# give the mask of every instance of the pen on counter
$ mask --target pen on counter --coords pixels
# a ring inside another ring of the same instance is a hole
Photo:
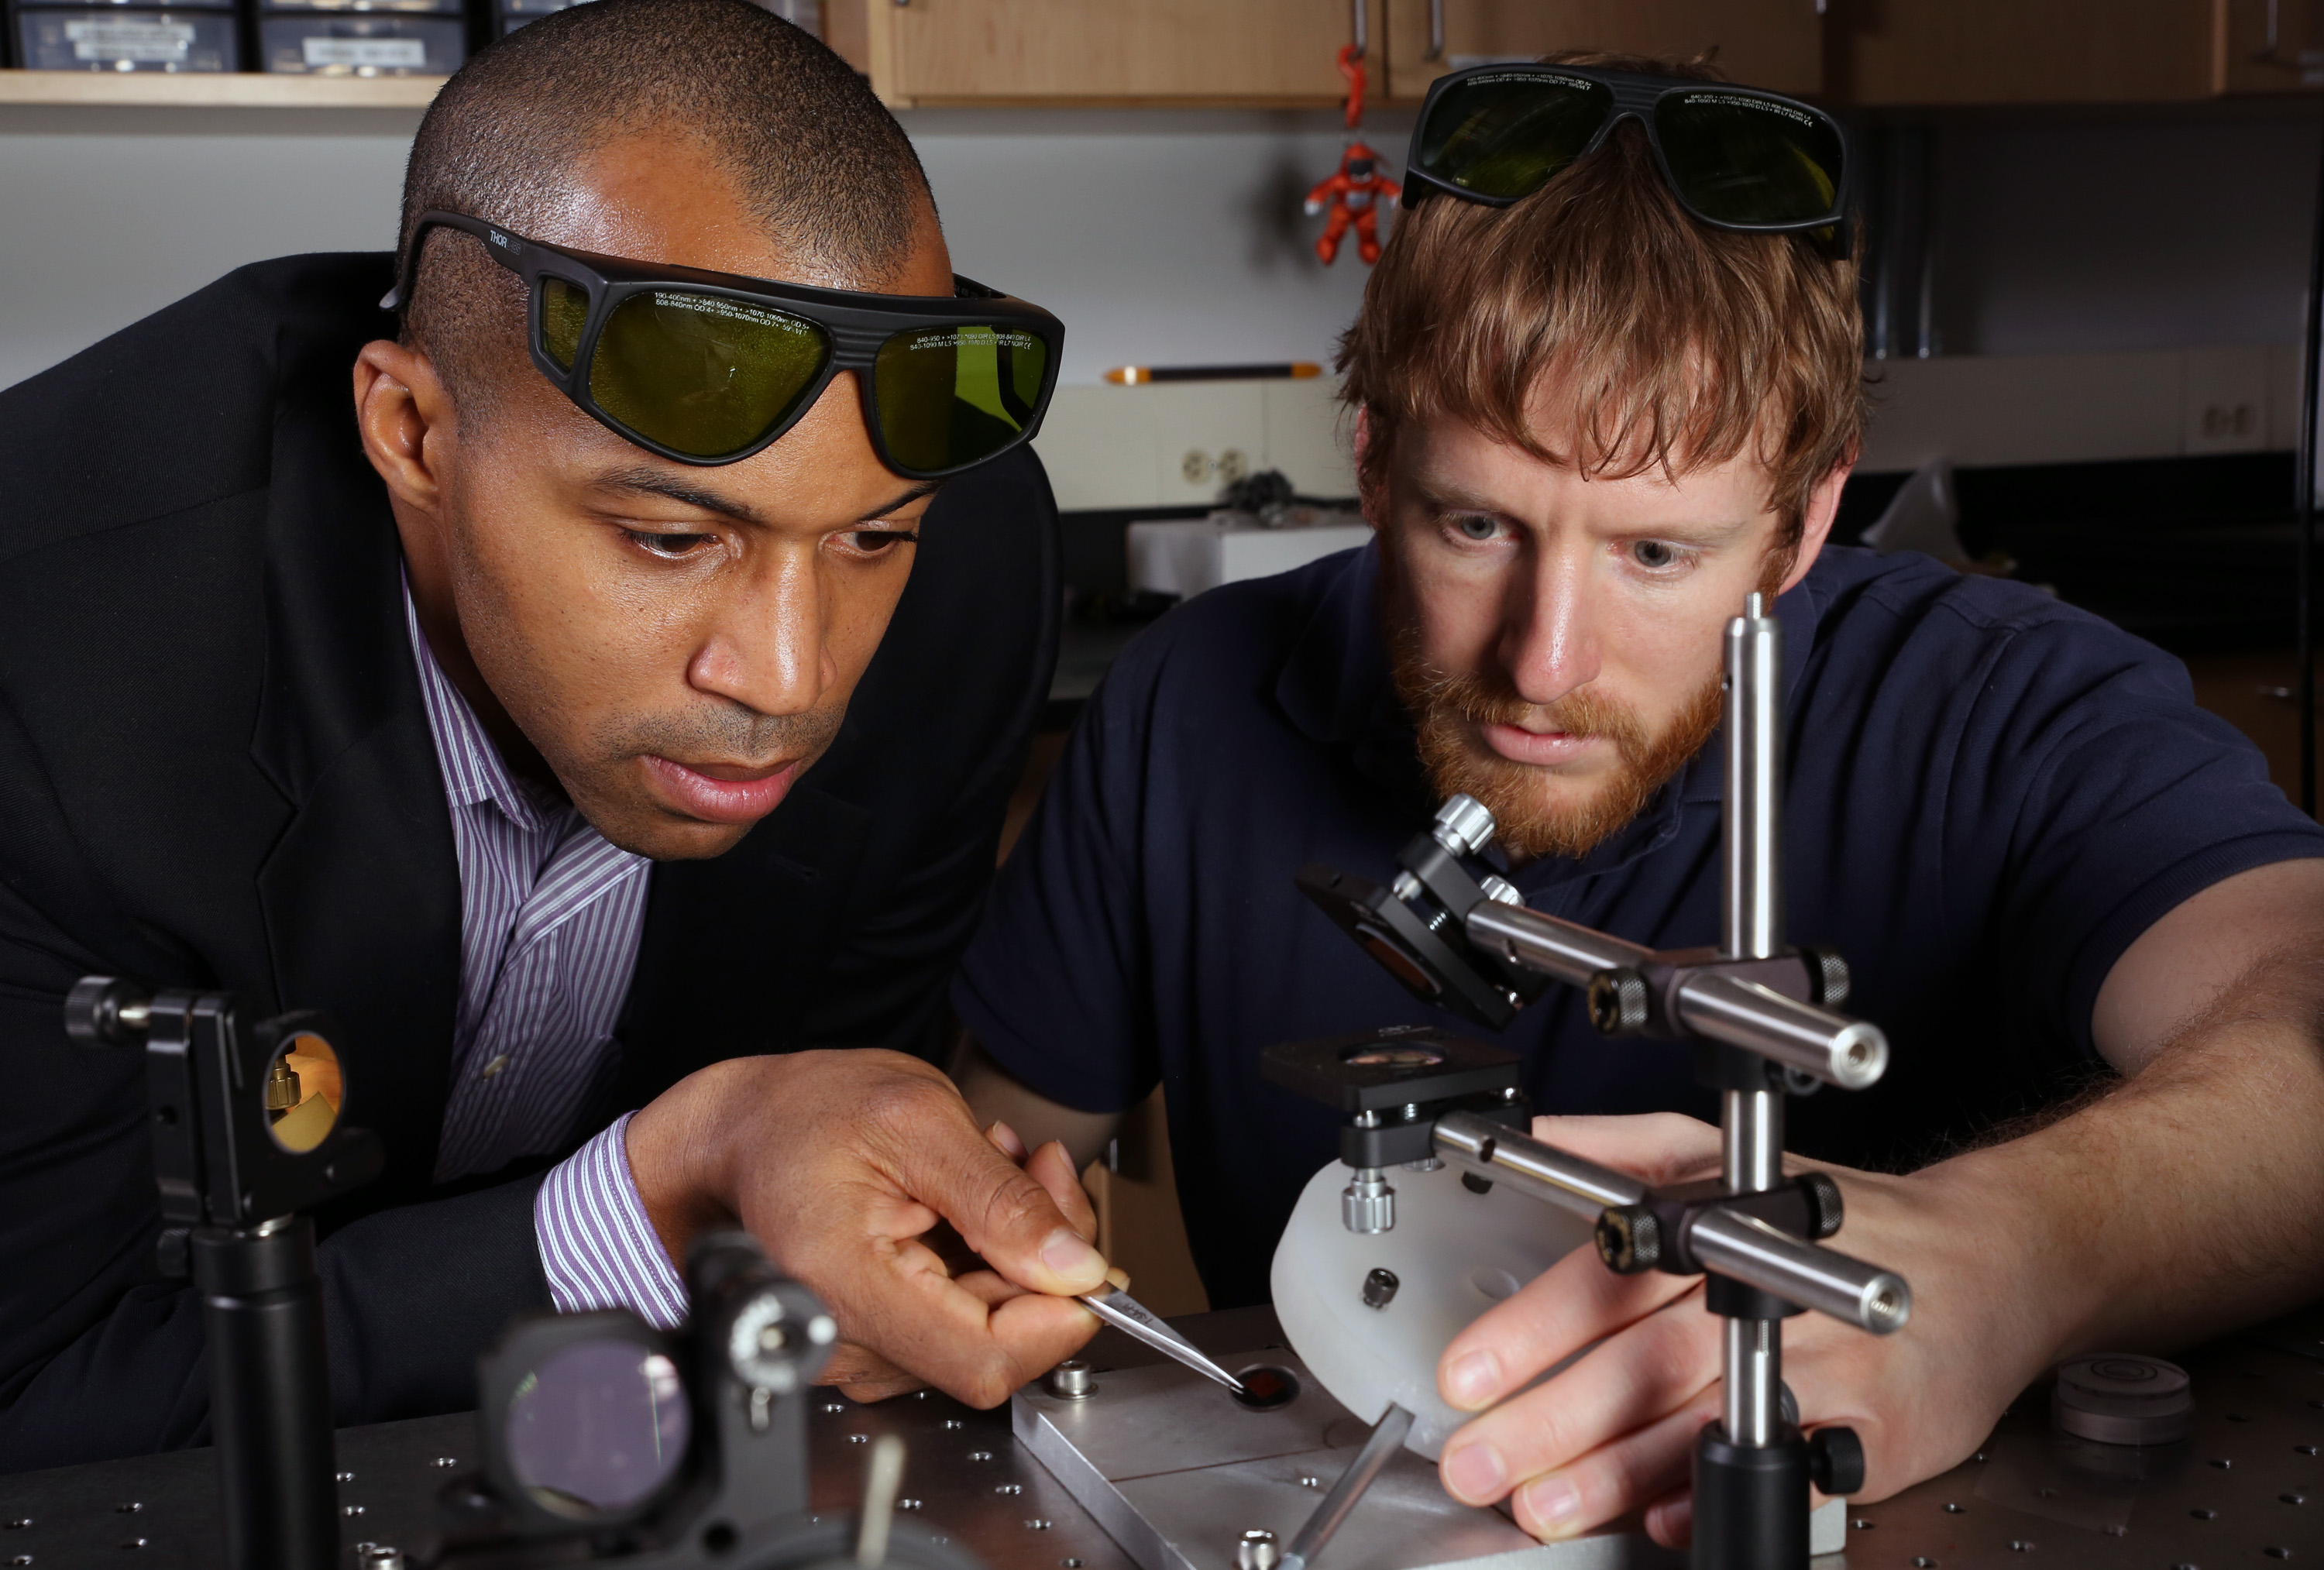
[[[1104,380],[1120,385],[1207,381],[1292,379],[1306,379],[1320,376],[1323,368],[1315,363],[1293,362],[1194,366],[1128,366],[1107,370]]]

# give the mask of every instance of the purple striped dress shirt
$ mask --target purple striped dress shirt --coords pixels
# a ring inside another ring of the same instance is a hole
[[[466,702],[434,660],[406,585],[406,620],[453,824],[462,899],[461,976],[454,1033],[451,1082],[435,1177],[439,1181],[493,1171],[520,1157],[556,1150],[574,1135],[586,1096],[613,1050],[613,1030],[634,969],[651,863],[609,843],[569,804],[514,777]],[[561,1312],[623,1306],[666,1327],[684,1318],[685,1291],[644,1212],[625,1157],[626,1114],[549,1172],[535,1203],[536,1238],[553,1300]]]

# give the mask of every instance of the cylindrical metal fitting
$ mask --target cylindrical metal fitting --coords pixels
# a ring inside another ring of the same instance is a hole
[[[1599,972],[1589,980],[1585,994],[1586,1008],[1593,1026],[1601,1033],[1613,1038],[1637,1033],[1648,1021],[1648,996],[1644,978],[1629,968],[1618,967]]]
[[[401,1547],[392,1545],[372,1544],[361,1547],[357,1554],[358,1570],[404,1570],[405,1559]]]
[[[1281,1560],[1281,1551],[1276,1535],[1270,1530],[1254,1529],[1244,1532],[1237,1544],[1237,1570],[1276,1570]]]
[[[1069,1359],[1056,1365],[1047,1377],[1046,1387],[1048,1395],[1064,1400],[1081,1400],[1094,1395],[1098,1389],[1091,1364],[1077,1359]]]
[[[1394,1299],[1400,1287],[1400,1280],[1393,1272],[1382,1267],[1370,1270],[1364,1280],[1361,1290],[1361,1299],[1365,1307],[1377,1310],[1386,1308]]]
[[[1766,959],[1782,952],[1780,825],[1782,729],[1782,629],[1759,593],[1748,597],[1744,615],[1730,620],[1726,632],[1724,730],[1726,777],[1723,803],[1724,872],[1721,950],[1728,958]]]
[[[1876,1025],[1790,998],[1759,984],[1714,971],[1694,975],[1682,985],[1676,995],[1681,1023],[1700,1034],[1761,1055],[1846,1089],[1862,1089],[1877,1082],[1884,1073],[1889,1051],[1886,1036]]]
[[[1603,1262],[1618,1274],[1642,1273],[1655,1268],[1661,1260],[1661,1230],[1658,1217],[1645,1206],[1608,1207],[1600,1217],[1594,1234],[1595,1244]]]
[[[1489,900],[1474,904],[1465,918],[1464,931],[1471,942],[1504,959],[1577,987],[1586,987],[1593,976],[1607,969],[1637,966],[1653,957],[1653,950],[1522,906],[1507,906]]]
[[[1439,808],[1432,826],[1432,833],[1441,846],[1455,856],[1473,855],[1489,847],[1497,830],[1492,813],[1468,794],[1455,794]]]
[[[1906,1282],[1895,1273],[1808,1243],[1753,1218],[1725,1210],[1711,1210],[1701,1216],[1688,1232],[1689,1247],[1702,1267],[1876,1334],[1886,1335],[1903,1327],[1911,1314],[1911,1291]]]
[[[1513,885],[1496,874],[1486,874],[1480,881],[1480,886],[1489,899],[1502,904],[1513,906],[1522,906],[1522,895]]]
[[[1367,1235],[1381,1234],[1392,1230],[1394,1224],[1394,1190],[1379,1168],[1358,1168],[1342,1194],[1343,1224],[1349,1232]]]
[[[1456,1112],[1443,1116],[1433,1127],[1436,1153],[1465,1173],[1507,1184],[1520,1192],[1593,1219],[1609,1207],[1637,1205],[1646,1198],[1646,1187],[1634,1177],[1591,1162],[1513,1131],[1474,1113]]]

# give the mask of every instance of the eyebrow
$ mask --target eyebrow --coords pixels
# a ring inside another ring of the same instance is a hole
[[[678,476],[651,468],[635,467],[601,473],[595,482],[598,489],[659,497],[744,523],[758,524],[765,521],[751,505]],[[942,481],[925,481],[913,485],[855,519],[859,523],[872,523],[942,489]]]

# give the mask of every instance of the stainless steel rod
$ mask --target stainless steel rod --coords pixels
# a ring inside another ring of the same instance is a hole
[[[1600,971],[1618,967],[1634,967],[1653,957],[1654,950],[1602,934],[1582,925],[1526,908],[1487,900],[1473,907],[1463,926],[1470,941],[1504,959],[1574,986],[1586,986]]]
[[[1391,1402],[1355,1457],[1296,1534],[1278,1564],[1280,1570],[1305,1570],[1323,1551],[1405,1440],[1416,1420],[1413,1413]]]
[[[1782,629],[1760,594],[1749,595],[1744,615],[1729,621],[1726,633],[1724,734],[1727,776],[1723,802],[1724,853],[1722,952],[1728,958],[1766,959],[1782,952],[1780,829],[1782,723]]]
[[[1440,1118],[1433,1127],[1435,1153],[1449,1164],[1509,1187],[1527,1196],[1593,1218],[1605,1208],[1637,1204],[1645,1198],[1647,1188],[1637,1179],[1571,1154],[1473,1113],[1455,1112]]]
[[[1677,1000],[1681,1023],[1697,1033],[1762,1055],[1847,1089],[1860,1089],[1877,1082],[1885,1070],[1889,1047],[1879,1027],[1780,994],[1759,984],[1715,972],[1695,975],[1679,988]]]
[[[1731,1318],[1725,1322],[1725,1380],[1722,1393],[1722,1416],[1727,1436],[1736,1445],[1764,1448],[1775,1444],[1782,1428],[1781,1343],[1775,1321]]]
[[[1688,1235],[1692,1253],[1705,1268],[1876,1334],[1886,1335],[1902,1327],[1911,1316],[1911,1294],[1907,1282],[1895,1273],[1801,1240],[1754,1218],[1715,1209],[1697,1218]]]
[[[1723,1181],[1735,1193],[1754,1193],[1772,1189],[1783,1182],[1781,1159],[1784,1136],[1784,1108],[1781,1095],[1770,1090],[1725,1091],[1722,1122]]]

